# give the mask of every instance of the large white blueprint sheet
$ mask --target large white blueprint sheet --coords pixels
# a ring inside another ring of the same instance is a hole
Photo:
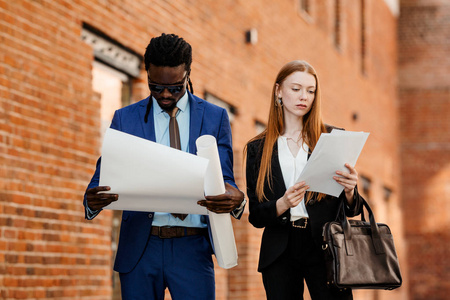
[[[100,186],[111,186],[109,193],[119,194],[119,199],[104,208],[118,210],[167,212],[174,213],[207,214],[207,209],[196,204],[198,200],[204,199],[204,178],[208,163],[207,159],[200,157],[113,129],[109,128],[105,134],[102,150],[102,157],[100,173]]]
[[[106,209],[120,210],[180,213],[209,215],[215,253],[219,266],[227,269],[237,265],[237,253],[232,225],[229,214],[216,214],[197,204],[198,200],[204,199],[204,195],[217,195],[225,192],[219,157],[215,138],[211,136],[202,136],[197,141],[198,156],[175,149],[141,138],[109,128],[105,135],[102,150],[102,159],[100,173],[100,186],[110,186],[111,190],[107,192],[119,194],[119,199],[106,207]]]
[[[353,166],[355,165],[360,154],[370,133],[362,132],[356,132],[333,129],[331,133],[322,133],[305,167],[296,182],[305,181],[310,187],[307,191],[314,191],[338,197],[344,188],[333,179],[333,176],[337,176],[336,171],[350,172],[345,166],[345,162]]]

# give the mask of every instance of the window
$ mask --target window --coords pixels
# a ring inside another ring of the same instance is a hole
[[[229,119],[231,128],[233,131],[233,122],[237,114],[237,111],[235,107],[231,105],[219,98],[215,96],[208,92],[205,92],[205,94],[204,99],[209,102],[225,109],[227,112]],[[242,174],[239,170],[241,169],[236,167],[238,166],[242,166],[242,149],[237,148],[233,147],[233,151],[234,163],[235,172],[234,173],[236,182],[238,182],[242,180]]]
[[[114,68],[134,77],[138,77],[140,74],[140,64],[142,59],[141,56],[126,48],[119,43],[110,38],[105,34],[96,29],[93,28],[86,24],[84,24],[81,34],[81,39],[88,44],[93,47],[95,59],[100,61]]]
[[[255,121],[255,129],[257,134],[259,134],[263,132],[266,128],[266,125],[263,123],[259,121]]]
[[[93,47],[95,61],[93,61],[92,74],[92,87],[100,101],[101,105],[100,113],[101,123],[101,135],[103,136],[106,130],[110,125],[115,110],[130,104],[131,100],[132,80],[140,75],[140,67],[141,57],[128,50],[102,33],[85,25],[82,31],[81,39]],[[122,215],[122,211],[113,210],[111,237],[112,263],[114,263],[115,256],[117,249]],[[113,300],[120,299],[120,282],[118,273],[112,271]]]
[[[342,28],[341,19],[341,0],[334,0],[335,7],[334,8],[334,43],[337,48],[340,49],[341,45],[341,26]]]
[[[227,111],[230,122],[232,124],[234,119],[236,115],[236,108],[208,92],[205,92],[205,100],[207,101],[223,108]]]
[[[110,125],[113,115],[116,110],[129,103],[129,98],[130,94],[129,90],[130,86],[130,80],[127,75],[101,63],[94,60],[92,69],[93,79],[93,88],[94,90],[100,98],[101,104],[101,140],[106,130]],[[113,213],[111,237],[111,247],[113,254],[112,259],[114,260],[117,249],[122,213],[121,211],[114,210]],[[112,277],[112,282],[114,291],[114,295],[120,294],[120,283],[118,273],[113,272]]]
[[[297,0],[298,6],[298,11],[300,15],[306,22],[311,23],[313,22],[312,15],[313,6],[312,5],[312,0]]]
[[[371,180],[368,178],[364,176],[360,175],[360,179],[359,190],[362,194],[364,198],[368,201],[369,201],[371,194]]]
[[[386,203],[388,203],[390,201],[392,193],[392,190],[387,187],[383,187],[383,198]]]
[[[389,209],[392,203],[391,202],[393,195],[393,191],[389,188],[385,186],[383,186],[382,196],[384,201],[380,207],[383,207],[383,213],[382,217],[388,222],[390,222],[391,212],[391,210]]]
[[[366,50],[367,52],[366,45],[366,11],[365,13],[366,7],[366,0],[361,0],[360,16],[361,28],[360,27],[361,33],[360,42],[361,66],[361,70],[362,74],[366,74]]]
[[[309,2],[312,0],[299,0],[300,6],[300,10],[305,13],[309,15],[311,14],[311,6],[310,8],[311,3]]]
[[[100,97],[101,105],[101,133],[103,134],[109,126],[115,111],[116,110],[128,104],[129,104],[130,90],[130,78],[125,74],[97,61],[94,61],[92,70],[93,82],[93,88],[95,92],[97,92]]]

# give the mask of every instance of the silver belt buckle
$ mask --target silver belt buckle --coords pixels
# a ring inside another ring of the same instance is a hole
[[[296,228],[301,228],[303,229],[307,227],[308,222],[308,218],[301,218],[297,220],[292,222],[292,226]],[[300,220],[304,220],[304,225],[295,225],[295,222]]]

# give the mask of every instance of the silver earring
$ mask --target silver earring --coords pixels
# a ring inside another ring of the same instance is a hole
[[[282,99],[280,96],[278,99],[278,103],[282,106],[283,105],[282,100]]]

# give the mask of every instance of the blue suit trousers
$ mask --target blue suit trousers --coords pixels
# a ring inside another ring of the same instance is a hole
[[[164,239],[151,235],[145,249],[143,255],[134,269],[127,273],[120,273],[122,296],[122,300],[150,300],[148,299],[160,300],[164,299],[165,288],[168,288],[173,300],[208,300],[215,299],[215,290],[214,267],[212,259],[212,249],[207,237],[200,235]]]

